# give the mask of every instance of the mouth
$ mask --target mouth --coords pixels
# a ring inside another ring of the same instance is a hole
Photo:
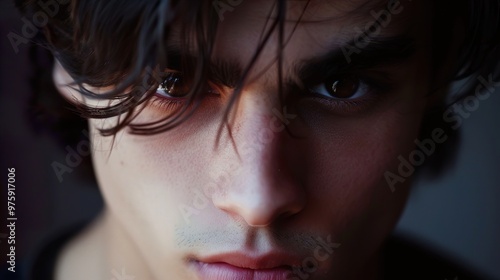
[[[284,280],[289,279],[292,274],[292,268],[300,265],[298,260],[292,256],[284,254],[269,254],[260,256],[252,257],[247,254],[239,253],[226,254],[191,260],[190,262],[199,277],[200,280]]]

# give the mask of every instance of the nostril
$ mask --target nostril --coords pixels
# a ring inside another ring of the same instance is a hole
[[[249,187],[242,191],[235,190],[234,188],[227,191],[225,195],[212,199],[215,206],[225,212],[233,218],[239,220],[243,219],[249,226],[256,227],[265,227],[279,220],[292,217],[300,212],[304,209],[305,203],[304,195],[289,189],[282,191],[271,186],[265,186],[261,185],[259,186]]]

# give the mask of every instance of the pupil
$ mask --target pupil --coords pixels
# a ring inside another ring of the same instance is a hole
[[[339,79],[334,81],[331,85],[330,92],[333,97],[340,98],[349,98],[353,96],[356,92],[359,86],[359,81],[354,77],[349,77],[347,78]]]
[[[162,82],[161,86],[162,88],[167,94],[172,95],[174,94],[174,92],[176,85],[180,80],[180,77],[175,75],[176,74],[169,74],[169,76]]]

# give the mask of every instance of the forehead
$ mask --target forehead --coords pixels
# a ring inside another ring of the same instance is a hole
[[[271,28],[278,15],[278,2],[283,2],[285,6],[284,11],[285,15],[284,26],[285,31],[291,37],[292,33],[297,37],[306,33],[315,37],[335,37],[335,42],[347,42],[358,37],[371,25],[382,24],[381,33],[389,35],[406,30],[411,26],[419,25],[422,19],[429,22],[429,17],[425,14],[431,14],[431,2],[424,0],[285,0],[254,0],[250,1],[240,0],[214,0],[211,6],[218,17],[217,28],[217,40],[219,44],[225,41],[231,43],[238,40],[243,41],[258,41],[262,39],[264,33]],[[178,38],[182,36],[182,19],[172,26],[171,35],[168,44],[175,48],[181,48]]]
[[[372,10],[376,10],[395,4],[400,1],[380,0],[313,0],[309,1],[305,0],[289,0],[284,2],[286,3],[288,16],[291,20],[298,20],[300,17],[302,22],[315,22],[328,20],[332,20],[361,18]]]
[[[406,0],[388,0],[384,1],[378,0],[313,0],[309,1],[299,0],[282,1],[285,5],[284,10],[285,17],[284,31],[290,38],[290,43],[294,44],[292,36],[299,39],[301,44],[316,42],[323,44],[333,45],[347,42],[366,33],[370,34],[369,28],[374,25],[380,25],[380,35],[392,35],[398,32],[404,32],[419,24],[423,13],[430,14],[429,7],[423,4],[430,1]],[[247,43],[261,40],[265,31],[271,29],[279,14],[278,1],[263,0],[243,1],[226,1],[236,5],[222,8],[214,3],[214,8],[219,15],[218,32],[220,41],[228,41],[241,40]]]
[[[240,0],[234,1],[214,1],[213,6],[219,17],[220,23],[224,23],[228,17],[230,21],[235,19],[256,20],[266,20],[275,18],[278,12],[278,2],[284,3],[287,23],[294,23],[299,21],[304,24],[308,23],[329,22],[335,22],[339,21],[350,22],[363,21],[373,13],[377,13],[383,10],[401,11],[404,7],[413,2],[425,2],[422,0],[339,0],[286,0],[282,1],[276,0],[258,0],[246,1]]]
[[[285,66],[291,66],[298,61],[321,55],[333,49],[337,49],[354,40],[368,36],[383,37],[393,37],[404,33],[418,39],[420,30],[429,24],[422,24],[423,19],[429,21],[420,15],[429,9],[423,4],[429,1],[407,0],[389,0],[385,1],[347,0],[322,1],[318,0],[305,1],[290,0],[285,2],[285,8],[284,39],[286,43],[283,49],[278,47],[278,34],[276,26],[260,56],[261,69],[266,68],[276,55],[276,49],[282,49],[284,56]],[[270,30],[278,17],[278,1],[254,0],[256,1],[231,1],[238,4],[226,9],[216,9],[219,16],[218,32],[215,49],[215,55],[217,59],[237,61],[243,64],[248,63],[265,36],[266,32]],[[370,28],[373,24],[379,27],[377,34],[370,33]]]

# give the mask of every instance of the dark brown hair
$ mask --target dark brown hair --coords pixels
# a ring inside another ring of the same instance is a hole
[[[128,126],[133,134],[149,134],[163,132],[180,124],[193,113],[203,97],[208,69],[207,62],[211,55],[219,18],[213,1],[125,0],[72,0],[60,7],[60,12],[49,20],[38,43],[46,47],[75,80],[74,86],[84,95],[94,98],[117,101],[114,105],[104,108],[91,108],[79,103],[74,106],[83,118],[105,118],[122,115],[115,127],[101,130],[103,135],[111,135]],[[498,62],[500,58],[500,0],[477,1],[473,0],[434,1],[432,45],[433,49],[433,66],[435,79],[431,93],[448,92],[452,82],[469,78],[469,82],[464,82],[459,92],[453,92],[454,102],[473,93],[475,77],[493,75],[495,80],[498,76]],[[171,63],[179,63],[183,72],[190,73],[191,88],[189,94],[189,100],[183,107],[162,120],[149,124],[136,125],[131,122],[145,103],[154,93],[161,82],[162,72]],[[287,0],[275,0],[276,16],[269,20],[269,27],[262,35],[263,40],[254,53],[254,57],[244,70],[228,105],[225,118],[226,122],[231,108],[237,100],[248,73],[273,32],[278,32],[280,44],[285,44],[282,35]],[[169,41],[172,36],[172,22],[179,28],[175,30],[180,36],[179,47],[190,49],[196,59],[182,57],[180,62],[169,61]],[[436,127],[436,123],[442,122],[442,113],[449,104],[443,102],[430,109],[421,132],[425,134],[430,126]],[[18,7],[28,18],[40,10],[36,0],[16,0]],[[115,89],[103,94],[97,94],[85,88],[83,84],[98,87],[114,85]],[[278,50],[279,73],[280,97],[282,93],[281,68],[281,55]],[[448,69],[444,74],[437,74],[439,69]],[[464,30],[459,34],[455,34],[449,30]],[[449,135],[457,134],[450,128]]]

